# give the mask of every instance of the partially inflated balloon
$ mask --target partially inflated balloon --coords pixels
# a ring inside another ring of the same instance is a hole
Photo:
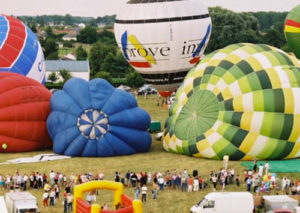
[[[284,28],[285,35],[289,45],[292,50],[299,59],[300,57],[300,4],[291,10],[286,18]]]
[[[211,29],[211,20],[209,16],[207,8],[198,0],[176,0],[154,1],[130,0],[117,16],[114,28],[116,41],[125,58],[135,70],[141,74],[147,82],[152,84],[163,96],[167,96],[173,92],[182,81],[189,70],[192,67],[198,62],[204,51],[209,40]]]
[[[48,131],[54,143],[53,149],[55,153],[73,156],[87,156],[91,157],[104,156],[125,155],[148,151],[151,143],[151,137],[147,130],[150,124],[150,118],[147,112],[138,107],[135,98],[130,94],[122,90],[116,89],[103,79],[95,79],[89,82],[81,79],[73,78],[64,85],[63,90],[55,92],[51,98],[50,104],[51,112],[47,120]]]
[[[282,51],[271,46],[250,44],[235,44],[214,52],[205,57],[195,68],[190,71],[176,94],[176,102],[172,105],[164,134],[164,148],[169,151],[200,157],[215,159],[221,159],[227,154],[232,160],[271,159],[295,158],[300,156],[300,131],[299,127],[300,119],[300,62],[294,57],[290,56]]]
[[[44,148],[51,147],[52,143],[48,135],[46,127],[46,120],[50,112],[49,102],[51,94],[45,87],[36,81],[15,73],[5,72],[0,72],[0,147],[1,145],[0,152],[19,152],[39,150]]]
[[[45,82],[45,66],[43,52],[38,40],[34,34],[26,25],[16,18],[4,15],[0,15],[0,71],[6,71],[18,73],[33,79],[41,83]]]

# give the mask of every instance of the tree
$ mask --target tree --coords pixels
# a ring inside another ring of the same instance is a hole
[[[68,70],[63,69],[59,71],[59,75],[62,77],[64,83],[70,79],[72,78],[72,76]]]
[[[81,45],[77,47],[75,51],[75,53],[77,60],[86,60],[88,55],[86,50],[81,46]]]
[[[37,31],[36,26],[37,28],[36,23],[32,22],[34,23],[30,23],[29,26],[29,27],[33,33],[37,33]]]
[[[84,29],[80,30],[79,34],[77,36],[77,40],[78,42],[87,43],[91,44],[96,42],[98,38],[98,35],[96,29],[90,26],[86,26]]]
[[[145,82],[142,76],[138,73],[134,71],[132,72],[131,72],[127,74],[126,75],[126,79],[127,85],[133,88],[139,87],[143,85],[144,85]]]
[[[258,41],[259,31],[259,25],[258,21],[254,16],[249,13],[235,13],[229,10],[218,7],[212,7],[214,8],[209,8],[212,21],[212,31],[210,40],[205,52],[211,52],[217,49],[219,49],[231,44],[242,42],[251,42],[255,43]]]
[[[44,44],[44,54],[46,59],[57,59],[58,57],[58,46],[56,42],[53,38],[47,38]]]
[[[111,83],[112,81],[110,74],[107,72],[102,71],[97,73],[96,72],[95,78],[101,78],[106,80]]]
[[[95,76],[96,73],[100,71],[101,67],[101,63],[102,64],[104,59],[108,52],[109,52],[107,47],[103,44],[100,42],[96,42],[98,43],[93,44],[91,48],[89,58],[91,69],[91,77]]]
[[[104,59],[102,64],[101,65],[100,70],[105,72],[112,73],[117,72],[116,61],[115,55],[114,54],[110,52],[111,53],[108,53]]]
[[[53,72],[50,74],[49,75],[47,79],[50,81],[52,82],[50,83],[55,83],[58,79],[58,77],[56,73],[57,72]]]
[[[52,28],[49,26],[47,26],[45,30],[47,38],[54,38],[55,40],[56,37],[54,33],[53,32]]]

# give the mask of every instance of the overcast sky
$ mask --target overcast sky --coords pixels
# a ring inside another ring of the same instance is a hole
[[[68,13],[74,16],[95,16],[93,17],[116,14],[118,11],[118,6],[127,2],[127,0],[0,0],[0,14],[15,15],[34,15],[53,14],[57,14],[64,15]],[[230,9],[234,11],[289,11],[298,4],[300,4],[300,0],[200,0],[208,6],[219,6]]]

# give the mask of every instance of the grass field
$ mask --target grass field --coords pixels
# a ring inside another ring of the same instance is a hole
[[[28,174],[33,171],[43,173],[45,172],[49,177],[50,170],[58,171],[68,176],[71,174],[77,174],[89,172],[95,173],[104,172],[106,180],[113,180],[114,172],[118,171],[123,173],[129,170],[138,172],[141,171],[153,172],[177,169],[177,171],[181,171],[186,168],[190,174],[196,168],[204,179],[207,179],[209,172],[213,169],[218,170],[222,165],[221,161],[198,159],[186,156],[169,153],[166,153],[163,149],[161,141],[155,141],[153,133],[153,141],[150,152],[127,156],[104,158],[74,158],[66,160],[28,164],[10,165],[0,165],[0,175],[13,174],[18,171],[22,174]],[[191,206],[197,202],[206,194],[212,190],[210,185],[208,189],[193,193],[184,193],[175,190],[165,191],[158,194],[158,200],[151,199],[150,186],[149,184],[148,191],[148,199],[147,203],[143,204],[143,212],[148,213],[188,213]],[[152,119],[161,121],[163,125],[168,115],[167,110],[156,106],[156,95],[151,95],[146,100],[141,96],[138,97],[139,106],[148,111]],[[40,210],[43,213],[61,213],[63,208],[61,199],[57,202],[55,206],[45,208],[41,206],[42,190],[31,190],[30,192],[37,197]],[[41,152],[34,152],[18,154],[0,154],[0,162],[15,158],[35,155],[41,153],[48,153],[53,151],[48,150]],[[108,191],[100,191],[99,195],[97,199],[97,203],[102,204],[107,203],[111,203],[112,197],[112,193]],[[230,162],[229,167],[234,168],[237,174],[242,174],[244,168],[240,166],[240,162]],[[295,173],[283,174],[279,176],[287,175],[291,178],[298,178],[299,180],[300,175]],[[125,193],[133,198],[133,188],[126,188]],[[234,186],[230,186],[227,190],[235,191],[238,189]],[[5,191],[0,191],[0,195],[4,195]],[[245,186],[242,185],[240,189],[245,190]]]

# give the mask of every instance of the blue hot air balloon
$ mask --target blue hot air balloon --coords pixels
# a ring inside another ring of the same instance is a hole
[[[130,94],[122,90],[116,89],[103,79],[95,79],[89,82],[78,78],[74,78],[66,82],[62,90],[54,93],[50,101],[50,114],[47,120],[47,126],[49,134],[54,143],[53,148],[55,153],[71,156],[83,156],[88,157],[105,156],[126,155],[148,151],[151,144],[151,135],[147,132],[150,122],[150,118],[147,112],[142,109],[137,107],[137,103],[134,97]]]

